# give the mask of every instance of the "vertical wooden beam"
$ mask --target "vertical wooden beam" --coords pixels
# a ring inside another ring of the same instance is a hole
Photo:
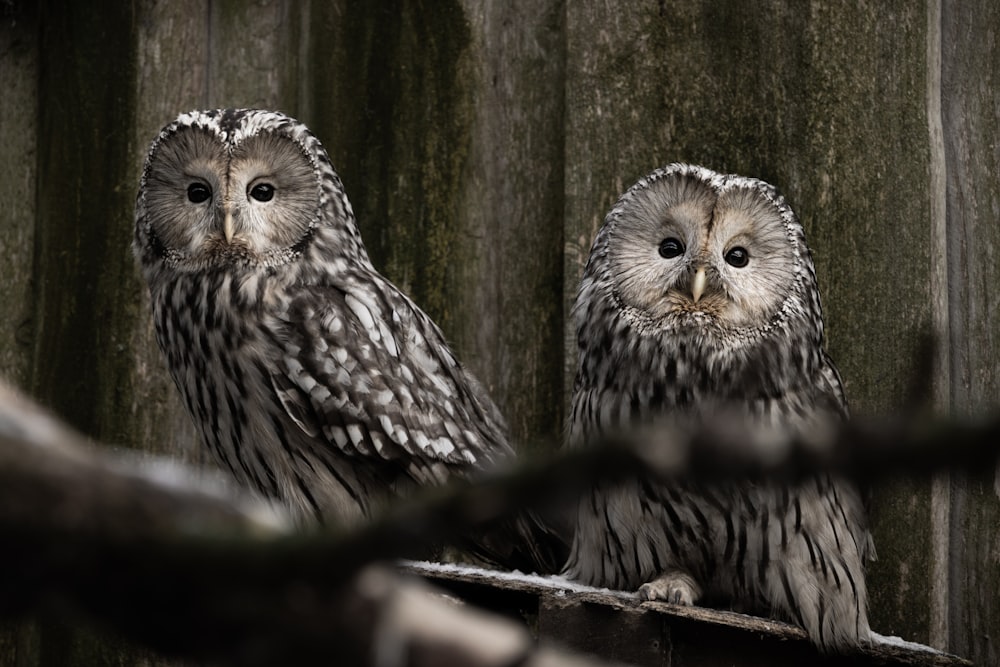
[[[562,303],[563,91],[564,81],[563,0],[464,2],[472,36],[469,62],[476,88],[471,99],[470,144],[457,211],[468,254],[479,259],[476,272],[470,275],[459,339],[507,415],[515,442],[553,448],[560,444],[562,433]]]
[[[0,120],[0,155],[5,166],[5,176],[0,182],[0,257],[4,267],[0,284],[0,312],[6,314],[0,320],[0,378],[22,389],[29,387],[33,322],[32,285],[36,206],[36,153],[38,114],[38,69],[39,49],[37,8],[34,3],[18,3],[0,15]],[[25,666],[37,663],[38,647],[38,624],[22,621],[0,623],[0,664]]]
[[[131,348],[139,322],[141,285],[131,255],[134,198],[137,179],[134,131],[139,84],[136,51],[140,8],[132,4],[100,6],[90,2],[65,3],[43,2],[39,4],[37,198],[34,263],[34,322],[31,382],[34,395],[81,431],[111,444],[141,442],[152,432],[159,441],[163,424],[142,434],[132,417],[146,407],[136,405],[137,359]],[[148,652],[108,636],[84,630],[64,619],[43,619],[39,627],[38,656],[25,656],[25,664],[48,666],[75,664],[163,664]]]
[[[932,403],[936,413],[948,415],[951,407],[951,377],[949,317],[947,200],[945,145],[942,117],[941,42],[941,0],[928,0],[927,5],[927,84],[926,88],[929,158],[930,272],[933,330]],[[931,575],[929,581],[929,644],[944,651],[949,645],[949,611],[951,548],[951,473],[943,470],[931,480]]]
[[[39,399],[83,432],[110,443],[131,442],[129,417],[118,407],[131,401],[131,360],[127,347],[138,316],[134,304],[140,283],[130,253],[135,182],[133,170],[133,126],[136,95],[135,8],[127,4],[112,10],[78,2],[70,6],[41,2],[39,82],[37,220],[34,286],[36,303],[32,384]]]
[[[375,265],[430,314],[453,341],[463,312],[458,305],[464,273],[476,260],[460,253],[461,232],[456,213],[456,201],[468,150],[470,85],[468,78],[469,25],[456,2],[437,3],[432,9],[416,1],[363,3],[316,3],[311,6],[307,84],[313,92],[304,120],[322,140],[341,176],[361,227],[363,238]]]
[[[5,178],[0,179],[0,201],[5,202],[0,209],[0,255],[4,263],[3,279],[0,283],[0,310],[6,314],[0,321],[0,375],[21,388],[28,386],[31,352],[32,311],[30,305],[36,206],[36,145],[38,114],[37,78],[38,74],[38,24],[37,9],[33,3],[18,3],[0,18],[0,115],[0,153],[7,168]]]
[[[280,110],[293,116],[297,114],[300,28],[299,12],[303,3],[286,0],[262,0],[251,4],[237,0],[210,0],[209,5],[208,73],[207,108],[248,107]]]
[[[975,415],[996,411],[1000,398],[1000,300],[996,297],[1000,279],[1000,109],[997,93],[1000,88],[1000,9],[995,3],[943,0],[941,16],[942,44],[942,112],[947,170],[947,210],[952,410],[959,415]],[[997,470],[985,470],[976,475],[955,476],[952,486],[951,511],[950,648],[980,664],[1000,664],[1000,502]]]

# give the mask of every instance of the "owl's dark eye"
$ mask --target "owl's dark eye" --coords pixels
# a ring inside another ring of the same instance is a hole
[[[212,194],[211,189],[203,183],[196,182],[190,184],[187,189],[187,197],[189,201],[196,204],[204,202],[210,198]]]
[[[661,242],[659,246],[659,254],[666,259],[672,259],[684,253],[684,247],[681,241],[673,237],[668,237]]]
[[[732,266],[738,268],[745,267],[749,261],[749,255],[746,249],[742,247],[733,247],[725,255],[725,261]]]
[[[273,198],[275,190],[274,186],[268,183],[259,183],[251,188],[249,192],[250,197],[258,201],[263,202],[269,201]]]

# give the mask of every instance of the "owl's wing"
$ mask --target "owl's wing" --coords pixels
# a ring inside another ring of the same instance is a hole
[[[849,409],[841,376],[833,361],[825,351],[822,351],[823,361],[820,371],[820,379],[822,383],[821,393],[825,395],[829,402],[828,407],[832,414],[841,419],[849,419]]]
[[[445,343],[443,334],[424,313],[390,284],[373,277],[360,276],[348,286],[303,287],[290,301],[285,315],[269,324],[270,334],[285,351],[272,376],[272,384],[289,417],[309,436],[323,439],[348,455],[373,458],[398,464],[420,483],[445,482],[452,470],[482,468],[511,455],[502,416],[476,380],[464,370]]]
[[[841,493],[846,497],[842,498],[844,514],[850,514],[848,522],[854,532],[854,538],[863,561],[875,561],[877,557],[873,537],[868,527],[867,517],[869,513],[872,493],[870,488],[857,488],[852,485],[842,489]],[[829,414],[833,414],[840,419],[848,419],[849,410],[841,376],[831,358],[823,350],[823,364],[820,370],[820,392],[826,399],[826,408]],[[854,502],[846,496],[857,493],[857,502]]]

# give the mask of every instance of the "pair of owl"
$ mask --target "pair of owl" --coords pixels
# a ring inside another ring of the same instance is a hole
[[[155,137],[145,163],[137,199],[134,250],[150,290],[157,340],[206,447],[240,483],[316,518],[350,522],[369,518],[386,499],[488,469],[514,457],[502,415],[477,381],[460,365],[437,326],[408,298],[373,268],[343,186],[320,142],[304,125],[280,113],[257,110],[215,110],[183,114]],[[570,444],[584,445],[618,429],[665,416],[703,418],[723,408],[754,427],[775,428],[792,436],[847,412],[839,375],[823,349],[823,322],[815,274],[801,224],[779,193],[767,183],[674,163],[643,178],[619,199],[596,237],[575,305],[579,361],[569,428]],[[854,485],[824,474],[795,481],[710,482],[641,477],[614,484],[598,482],[580,502],[564,574],[587,584],[635,590],[645,599],[685,604],[714,600],[789,618],[803,626],[817,646],[838,651],[868,641],[864,563],[871,550],[862,501]],[[560,567],[542,542],[553,538],[534,516],[511,520],[516,550],[536,570]]]

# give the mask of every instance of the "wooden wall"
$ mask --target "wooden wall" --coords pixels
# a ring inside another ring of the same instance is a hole
[[[994,410],[1000,396],[1000,72],[1000,9],[990,0],[903,2],[812,2],[477,0],[349,2],[194,0],[118,3],[0,2],[0,150],[8,175],[0,181],[0,309],[0,371],[90,436],[198,461],[195,437],[153,342],[146,297],[130,253],[133,201],[145,149],[160,127],[185,109],[225,106],[278,107],[306,122],[325,143],[346,184],[373,261],[439,322],[463,359],[491,389],[525,448],[550,446],[560,438],[575,352],[566,316],[594,234],[617,195],[650,169],[678,159],[759,177],[778,185],[801,215],[814,253],[826,311],[830,351],[840,366],[855,413],[885,413],[913,403],[915,386],[941,413],[976,414]],[[871,568],[873,626],[879,631],[944,647],[988,665],[1000,660],[1000,521],[996,470],[898,483],[876,490],[874,519],[880,560]],[[0,638],[0,662],[15,654],[20,664],[99,664],[98,655],[130,664],[116,649],[51,622]],[[919,359],[922,338],[936,339],[933,371]]]

